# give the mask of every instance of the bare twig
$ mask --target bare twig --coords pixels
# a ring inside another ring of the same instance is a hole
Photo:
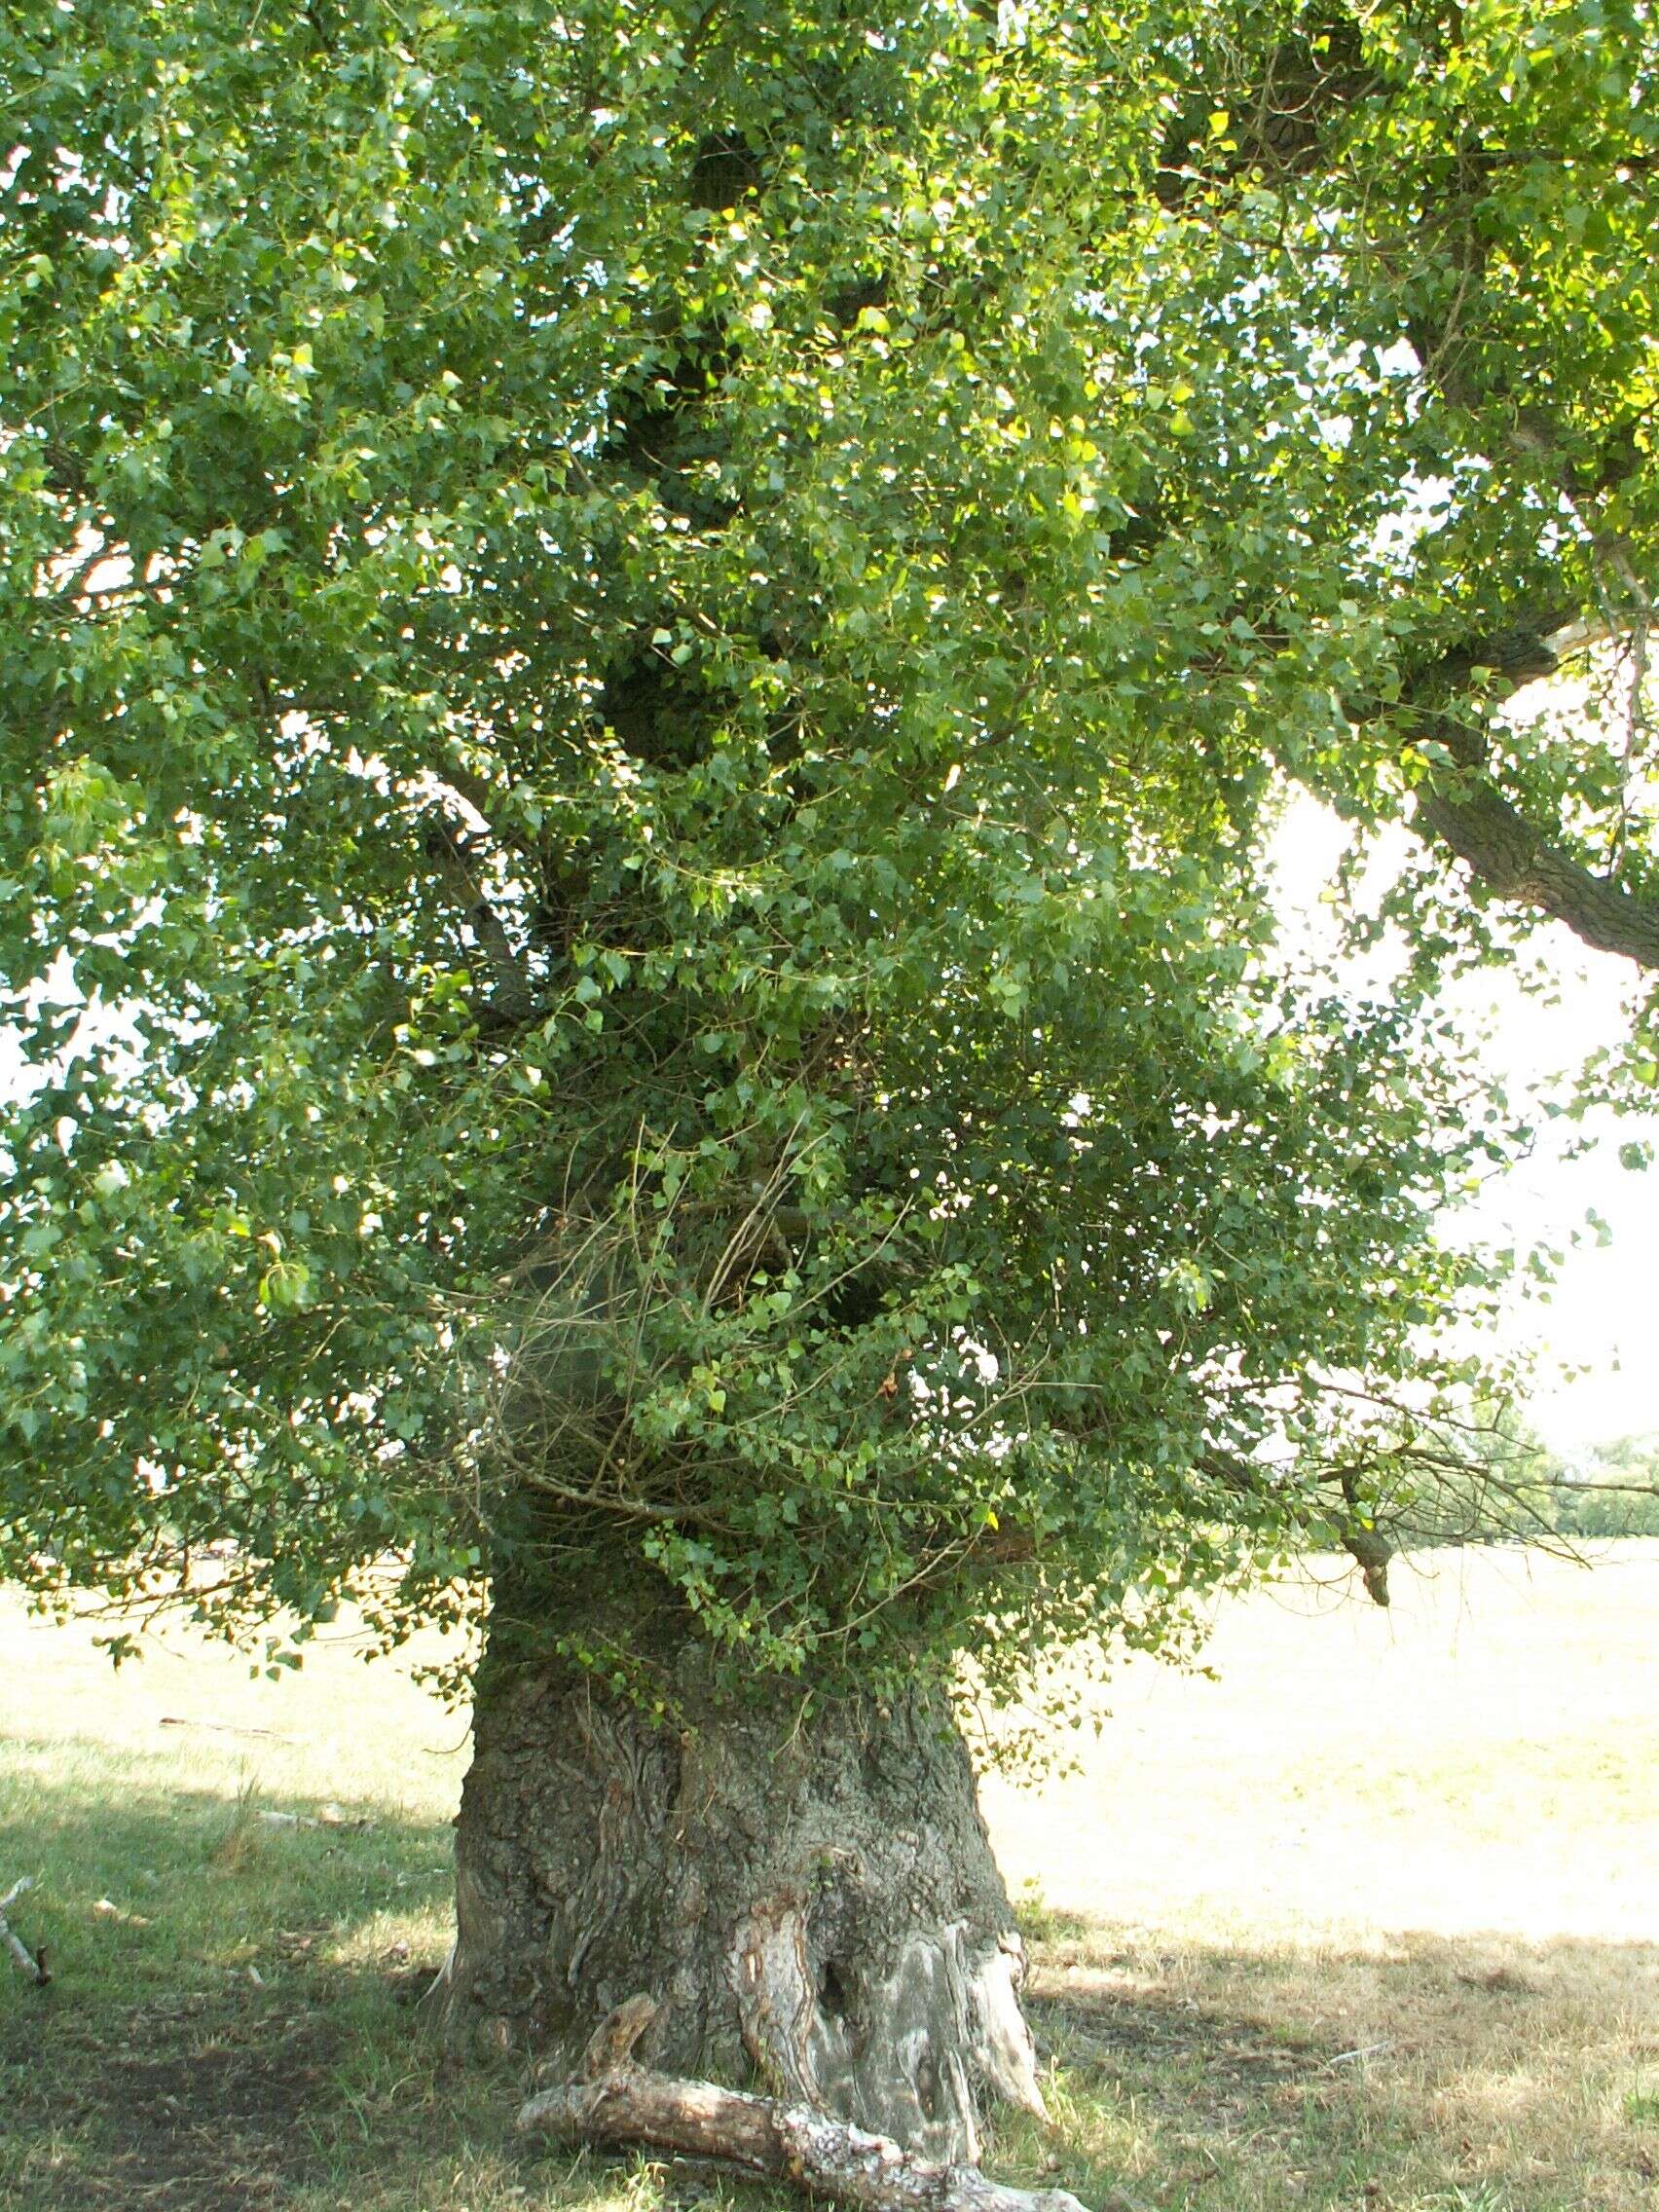
[[[263,1738],[292,1745],[298,1740],[274,1729],[175,1715],[163,1715],[158,1725],[174,1728],[189,1727],[241,1736]]]
[[[16,1900],[34,1886],[33,1878],[25,1876],[16,1881],[0,1899],[0,1939],[10,1951],[18,1968],[39,1986],[47,1986],[52,1978],[44,1946],[32,1953],[10,1926],[7,1914]]]

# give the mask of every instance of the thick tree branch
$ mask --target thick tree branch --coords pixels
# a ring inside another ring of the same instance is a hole
[[[499,801],[505,796],[483,776],[465,766],[451,754],[435,772],[486,827],[493,837],[536,863],[542,857],[533,842],[516,830],[502,827],[498,811]]]
[[[1529,819],[1499,788],[1488,770],[1486,736],[1464,722],[1451,723],[1434,733],[1436,746],[1447,757],[1418,793],[1414,826],[1462,859],[1490,895],[1536,908],[1567,925],[1588,946],[1633,960],[1643,968],[1659,968],[1659,901],[1643,897],[1576,860],[1555,835]],[[1557,672],[1561,652],[1571,636],[1572,614],[1557,607],[1497,635],[1466,642],[1445,654],[1418,677],[1405,693],[1407,706],[1428,714],[1467,684],[1478,667],[1493,671],[1506,694]]]
[[[1621,614],[1603,608],[1604,624],[1627,622],[1633,642],[1629,753],[1644,720],[1641,694],[1654,600],[1626,538],[1606,526],[1597,504],[1638,471],[1642,461],[1627,408],[1593,438],[1574,432],[1513,375],[1507,350],[1471,343],[1482,332],[1488,259],[1487,209],[1494,168],[1534,150],[1487,146],[1472,129],[1447,151],[1448,166],[1425,186],[1414,219],[1426,267],[1440,266],[1448,281],[1432,312],[1402,291],[1402,318],[1428,384],[1453,409],[1479,417],[1482,434],[1567,500],[1626,605]],[[1267,49],[1254,79],[1227,86],[1225,66],[1173,128],[1156,187],[1165,206],[1178,208],[1200,189],[1245,175],[1281,178],[1337,166],[1346,118],[1388,88],[1367,70],[1354,21],[1334,10],[1313,38],[1303,32]],[[1649,899],[1576,860],[1556,831],[1533,823],[1493,780],[1482,736],[1463,726],[1443,737],[1453,766],[1435,769],[1417,799],[1416,827],[1463,861],[1490,895],[1548,913],[1594,948],[1659,969],[1659,900]],[[1573,607],[1447,652],[1407,693],[1419,706],[1464,692],[1476,666],[1495,669],[1509,690],[1556,671],[1552,636],[1584,611]],[[1202,128],[1219,101],[1230,127],[1213,145]]]
[[[1458,771],[1431,784],[1419,794],[1415,820],[1419,830],[1449,846],[1494,897],[1535,907],[1566,924],[1586,945],[1632,960],[1643,968],[1659,968],[1659,902],[1640,896],[1574,860],[1521,814],[1484,775]]]

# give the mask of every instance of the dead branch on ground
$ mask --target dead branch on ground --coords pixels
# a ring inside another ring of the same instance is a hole
[[[720,2161],[765,2178],[789,2182],[806,2194],[867,2212],[1086,2212],[1077,2198],[1062,2191],[1024,2191],[993,2183],[972,2165],[936,2163],[907,2153],[897,2143],[814,2109],[648,2071],[634,2061],[632,2051],[658,2012],[651,1999],[638,1996],[609,2016],[593,2038],[575,2076],[530,2098],[517,2116],[520,2132],[545,2132],[561,2140],[653,2149]]]

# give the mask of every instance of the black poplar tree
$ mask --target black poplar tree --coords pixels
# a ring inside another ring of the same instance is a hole
[[[1194,1594],[1249,1573],[1309,1527],[1344,1537],[1379,1580],[1378,1497],[1408,1486],[1465,1370],[1444,1329],[1495,1292],[1433,1219],[1512,1138],[1434,1001],[1436,978],[1541,910],[1644,967],[1659,948],[1642,693],[1654,548],[1653,38],[1641,5],[837,5],[682,0],[108,0],[6,10],[0,36],[0,479],[5,1005],[37,1074],[4,1111],[0,1565],[41,1589],[184,1595],[230,1630],[296,1639],[352,1595],[387,1636],[489,1604],[475,1765],[460,1825],[460,1940],[434,2007],[458,2039],[558,2046],[640,1989],[661,1999],[656,2054],[690,2068],[739,2061],[919,2145],[962,2149],[984,2092],[1036,2098],[1012,1924],[949,1714],[964,1652],[993,1697],[1068,1640],[1185,1646]],[[1388,1003],[1355,1002],[1277,940],[1262,857],[1287,780],[1424,841],[1398,916],[1417,951]],[[1579,655],[1589,692],[1569,724],[1505,712],[1517,686]],[[191,1556],[230,1539],[228,1574],[190,1584]],[[1617,1081],[1652,1081],[1644,1016]]]

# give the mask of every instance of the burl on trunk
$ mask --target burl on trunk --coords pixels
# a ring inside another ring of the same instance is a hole
[[[977,2158],[977,2115],[986,2095],[1043,2112],[1029,2033],[1018,2004],[1023,1953],[977,1805],[969,1755],[947,1714],[921,1695],[822,1701],[803,1714],[801,1694],[716,1698],[705,1660],[688,1643],[674,1664],[674,1719],[664,1722],[573,1667],[488,1668],[481,1680],[476,1751],[458,1823],[458,1937],[427,2009],[454,2044],[533,2050],[556,2069],[573,2069],[597,2025],[632,1997],[648,1992],[659,2008],[640,2056],[669,2073],[738,2081],[752,2074],[789,2100],[817,2106],[938,2159]]]

